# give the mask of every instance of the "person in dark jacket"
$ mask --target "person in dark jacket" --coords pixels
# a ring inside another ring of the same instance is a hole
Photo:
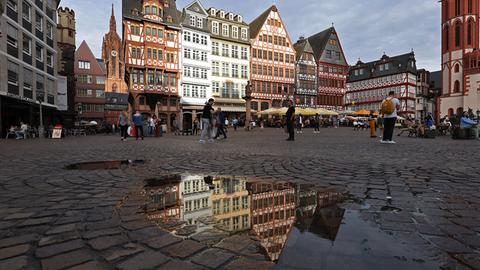
[[[141,133],[141,137],[142,141],[144,139],[143,128],[143,117],[140,113],[139,111],[135,111],[137,112],[134,114],[132,119],[135,127],[136,135],[136,140],[138,140],[139,136],[140,132]]]
[[[225,130],[225,115],[222,111],[220,107],[218,108],[217,109],[217,132],[215,137],[213,138],[216,139],[221,135],[223,135],[224,139],[227,139],[227,136]]]
[[[287,130],[289,134],[287,141],[294,141],[294,122],[295,108],[292,100],[289,100],[289,107],[286,113],[286,116]]]

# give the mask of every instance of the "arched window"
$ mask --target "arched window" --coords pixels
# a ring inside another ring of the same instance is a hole
[[[460,91],[460,83],[457,79],[454,84],[454,93],[459,93]]]
[[[467,43],[468,45],[472,45],[472,22],[471,19],[468,23],[467,28]]]
[[[457,22],[455,26],[455,47],[460,47],[461,45],[461,26],[460,22]]]
[[[461,0],[456,0],[455,8],[455,12],[456,16],[459,16],[461,12]]]
[[[459,64],[455,64],[454,70],[456,74],[457,73],[459,72]]]

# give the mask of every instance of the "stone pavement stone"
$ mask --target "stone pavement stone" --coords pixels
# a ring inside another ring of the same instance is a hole
[[[169,261],[169,258],[159,252],[150,251],[146,251],[131,258],[117,265],[117,269],[124,270],[129,270],[152,269],[161,265]]]
[[[186,240],[174,245],[164,248],[163,251],[168,255],[177,258],[183,259],[192,255],[206,248],[206,246],[195,241],[190,240]]]
[[[23,234],[25,235],[13,236],[15,237],[4,238],[0,240],[0,248],[6,247],[14,245],[32,242],[38,239],[40,235],[36,234]]]
[[[172,260],[167,263],[157,268],[157,270],[199,270],[204,269],[206,268],[183,261],[177,260]]]
[[[160,249],[167,246],[178,243],[178,242],[182,241],[182,239],[178,237],[176,237],[170,234],[164,233],[166,234],[160,235],[162,236],[155,237],[147,241],[146,242],[145,244],[154,249]]]
[[[272,269],[274,265],[272,262],[260,261],[254,260],[247,258],[243,257],[239,257],[241,258],[236,259],[225,267],[224,269],[227,270],[263,270]]]
[[[41,247],[37,249],[36,248],[35,255],[38,258],[44,258],[74,250],[84,247],[84,245],[83,241],[82,241],[78,239],[74,240],[56,244]]]
[[[67,269],[70,270],[101,270],[108,269],[107,267],[98,262],[94,261],[89,261],[91,262],[84,263],[80,265],[69,268]]]
[[[86,250],[82,249],[83,250],[78,250],[66,253],[45,259],[41,260],[42,270],[56,270],[78,265],[85,262],[89,261],[93,259],[92,255]]]
[[[28,265],[28,257],[26,256],[18,256],[20,257],[16,257],[5,260],[0,261],[0,269],[1,269],[15,270],[26,269]]]
[[[114,236],[109,236],[99,237],[88,241],[88,243],[93,249],[98,250],[103,250],[113,246],[115,246],[129,242],[129,240],[126,236],[122,235],[118,235]]]
[[[209,249],[199,254],[194,256],[191,261],[197,264],[211,268],[216,269],[222,265],[227,263],[228,261],[234,257],[235,256],[231,253],[218,249]]]
[[[31,248],[31,245],[27,244],[23,244],[21,245],[13,246],[5,248],[0,249],[0,260],[2,260],[8,258],[13,257],[24,254],[25,253]]]

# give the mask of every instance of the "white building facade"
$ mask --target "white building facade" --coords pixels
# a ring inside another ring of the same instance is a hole
[[[214,8],[208,9],[208,25],[211,37],[211,50],[212,94],[215,99],[215,105],[221,108],[226,114],[228,118],[239,117],[246,112],[245,102],[242,98],[245,94],[245,89],[250,77],[250,57],[249,26],[244,21],[242,16],[237,14]]]
[[[194,119],[200,114],[203,107],[207,100],[212,97],[211,86],[211,71],[210,67],[211,47],[211,43],[208,28],[208,14],[199,1],[195,1],[183,9],[182,18],[182,38],[181,65],[182,69],[181,74],[180,90],[182,114],[182,129],[191,129]]]

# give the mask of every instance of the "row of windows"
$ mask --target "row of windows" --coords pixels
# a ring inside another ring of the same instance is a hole
[[[164,30],[160,28],[157,28],[148,26],[146,27],[145,28],[145,35],[153,37],[164,38],[165,36]],[[140,26],[138,25],[131,25],[130,28],[130,34],[139,36],[141,35]],[[172,31],[167,31],[166,33],[167,41],[175,41],[175,40],[177,33]]]
[[[253,218],[253,223],[254,225],[263,224],[276,220],[284,220],[295,216],[295,209],[291,208],[290,209],[280,210],[274,211],[276,212],[265,213],[262,215],[254,215]],[[273,230],[268,230],[271,231],[268,236],[273,236]]]
[[[290,69],[281,67],[275,67],[263,65],[252,64],[252,74],[258,75],[269,76],[279,77],[286,78],[293,78],[295,77],[295,73],[294,69]]]
[[[231,26],[227,24],[214,21],[212,23],[212,33],[216,35],[220,35],[220,27],[221,29],[221,35],[227,37],[229,37],[231,33],[231,37],[237,39],[239,38],[239,32],[240,32],[240,38],[243,40],[248,40],[248,32],[247,28],[240,28],[240,31],[239,31],[239,27],[235,26]]]
[[[245,96],[245,85],[241,84],[238,84],[230,82],[223,82],[221,86],[220,87],[220,82],[218,82],[214,81],[213,83],[212,81],[212,90],[214,94],[221,94],[222,99],[223,98],[230,98],[237,99],[242,97]]]
[[[261,41],[272,44],[277,45],[288,47],[290,46],[290,43],[288,41],[286,37],[276,35],[262,34],[264,35],[259,35],[259,41]]]
[[[256,92],[268,93],[279,94],[286,94],[291,92],[292,85],[286,85],[275,83],[259,82],[255,82],[253,91]]]
[[[189,15],[189,22],[190,26],[195,27],[202,29],[203,27],[204,22],[203,18],[193,15]]]
[[[186,84],[183,84],[183,96],[186,97],[202,98],[206,98],[206,86],[202,86]]]
[[[156,70],[150,69],[146,72],[143,70],[137,69],[133,69],[130,75],[132,84],[145,84],[146,81],[148,85],[160,85],[166,87],[170,86],[171,87],[177,87],[177,79],[176,74],[165,73],[160,70]]]
[[[318,81],[318,85],[321,87],[331,87],[340,88],[344,88],[345,84],[344,80],[327,79],[323,78],[319,78]]]
[[[390,87],[386,88],[369,90],[365,91],[356,92],[347,94],[347,98],[357,101],[363,101],[370,100],[370,98],[377,98],[381,99],[387,96],[390,91],[394,91],[396,94],[400,94],[403,87],[404,90],[406,88],[403,86],[397,86],[395,87]]]
[[[196,44],[207,45],[207,36],[196,33],[192,33],[188,31],[186,31],[183,33],[183,37],[184,41],[196,43]]]
[[[147,56],[146,54],[147,59],[150,59],[162,61],[163,59],[163,51],[159,49],[160,50],[149,48],[147,48]],[[131,47],[131,57],[135,59],[143,59],[145,55],[142,55],[142,47]],[[176,62],[175,55],[174,53],[168,52],[167,51],[165,61],[168,63],[174,63]]]
[[[53,68],[54,62],[54,53],[47,49],[44,49],[44,46],[37,42],[35,42],[35,59],[41,62],[46,61],[46,65]],[[18,48],[19,44],[19,36],[18,29],[14,26],[9,23],[7,25],[7,44],[14,48]],[[22,33],[22,49],[23,53],[29,56],[32,56],[32,43],[33,45],[32,37],[25,33]],[[46,60],[45,58],[45,50],[46,51]]]
[[[184,58],[186,59],[190,59],[199,61],[206,62],[208,61],[207,54],[207,52],[188,48],[184,48]]]
[[[341,60],[341,52],[329,50],[326,50],[326,58],[328,59]]]
[[[247,79],[248,77],[248,66],[246,65],[231,64],[231,68],[230,70],[230,65],[229,63],[214,61],[212,63],[212,75],[215,76],[229,77]],[[221,65],[221,74],[220,71],[220,63]]]
[[[183,190],[182,194],[187,194],[205,191],[209,191],[209,187],[202,178],[202,180],[192,180],[183,182],[184,189]]]
[[[209,208],[209,205],[208,198],[200,198],[202,199],[189,200],[184,202],[184,206],[185,212],[190,212],[199,210]]]
[[[277,19],[268,19],[267,21],[267,25],[273,26],[281,28],[282,27],[282,23]]]
[[[231,51],[230,49],[230,45],[228,44],[216,42],[212,42],[212,54],[215,55],[219,56],[220,54],[220,44],[222,49],[222,53],[221,55],[225,57],[230,57],[238,59],[239,57],[239,46],[235,45],[231,45]],[[248,48],[244,47],[240,47],[240,58],[243,60],[248,60]]]
[[[89,61],[80,61],[82,60],[78,61],[78,68],[80,69],[89,70],[91,68],[90,63]]]
[[[457,21],[455,25],[455,33],[454,40],[456,49],[462,45],[463,38],[462,35],[462,27],[463,27],[460,21]],[[473,39],[473,21],[470,19],[467,24],[467,45],[472,45]],[[449,50],[450,44],[450,31],[448,25],[444,30],[445,50]]]
[[[249,219],[248,215],[242,215],[241,218],[241,227],[240,224],[240,216],[238,216],[230,218],[226,218],[221,220],[222,224],[228,228],[230,228],[230,221],[232,221],[232,224],[231,229],[235,231],[238,230],[243,230],[248,229],[250,228]]]
[[[81,109],[82,109],[82,113],[87,112],[104,112],[105,108],[105,105],[101,104],[82,104]],[[78,111],[78,106],[76,106],[76,110]]]
[[[39,11],[35,11],[35,29],[41,32],[43,32],[46,25],[46,33],[48,38],[52,40],[53,40],[53,26],[54,25],[49,22],[45,22],[44,18],[40,12]],[[29,23],[32,23],[33,9],[31,5],[28,2],[24,1],[22,3],[22,19]],[[18,13],[18,1],[16,0],[8,0],[7,3],[7,7],[13,11]],[[52,14],[52,18],[56,17]],[[52,13],[53,12],[51,10],[50,13]]]
[[[348,70],[347,68],[338,67],[334,67],[325,65],[319,65],[319,71],[322,72],[334,74],[345,75],[347,74]],[[362,70],[360,74],[363,74],[363,72]]]
[[[44,76],[37,73],[34,81],[34,72],[27,68],[20,69],[22,68],[16,63],[8,60],[7,67],[7,76],[8,92],[13,94],[20,95],[19,90],[22,85],[23,91],[23,96],[27,98],[34,99],[33,94],[34,87],[37,95],[35,99],[44,101],[46,97],[48,102],[55,105],[55,100],[49,97],[53,97],[55,88],[55,81],[47,77],[46,81]],[[20,84],[19,77],[19,72],[23,72],[23,85]],[[45,96],[45,90],[47,94]]]
[[[200,68],[194,67],[184,66],[183,71],[183,76],[186,77],[195,78],[208,79],[208,75],[207,74],[208,70],[204,68]]]
[[[158,7],[155,5],[145,5],[144,8],[144,14],[147,15],[152,15],[163,16],[163,11],[162,7]]]
[[[317,86],[315,81],[310,81],[300,80],[299,83],[299,89],[312,89],[316,91]]]
[[[91,75],[77,75],[77,82],[81,84],[94,84],[92,83],[99,84],[105,84],[105,77],[103,76],[96,76],[94,81],[94,77]]]
[[[255,58],[267,60],[271,60],[282,63],[283,63],[285,59],[285,63],[295,63],[295,55],[291,54],[287,54],[258,49],[253,48],[252,51],[252,57]]]
[[[384,83],[398,83],[402,81],[403,79],[403,75],[401,74],[395,74],[397,75],[384,76],[372,79],[348,83],[348,85],[349,89],[353,90],[360,89],[366,87],[372,87],[377,84]]]
[[[224,214],[241,210],[242,209],[248,209],[249,207],[248,200],[248,196],[241,196],[243,197],[225,198],[221,200],[216,200],[212,202],[213,210],[213,214],[215,215]]]
[[[277,206],[286,204],[293,203],[295,202],[295,198],[294,194],[288,193],[284,194],[286,195],[280,195],[278,196],[265,198],[261,199],[257,199],[253,200],[253,209],[255,210],[264,208],[268,208],[273,206]]]
[[[77,89],[76,94],[79,97],[87,97],[104,98],[105,96],[105,92],[102,90],[83,89],[82,89]]]

